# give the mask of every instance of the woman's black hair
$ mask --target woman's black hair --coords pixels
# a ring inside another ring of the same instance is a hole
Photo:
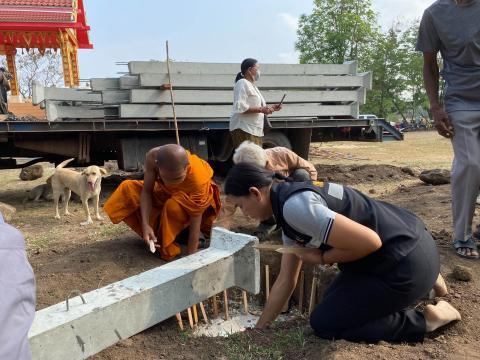
[[[241,196],[245,196],[249,195],[251,187],[262,188],[272,185],[274,179],[286,180],[286,177],[259,166],[248,163],[238,163],[231,168],[224,183],[224,190],[226,195]]]
[[[256,59],[250,58],[246,58],[248,59],[244,59],[241,64],[241,72],[238,73],[236,77],[235,82],[245,77],[244,75],[247,70],[251,67],[255,66],[256,65],[258,61]]]

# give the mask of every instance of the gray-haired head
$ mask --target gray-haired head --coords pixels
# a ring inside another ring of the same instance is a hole
[[[233,161],[235,164],[242,163],[247,163],[257,165],[263,167],[265,167],[267,163],[267,156],[265,150],[260,146],[250,141],[243,141],[235,151],[233,157]]]

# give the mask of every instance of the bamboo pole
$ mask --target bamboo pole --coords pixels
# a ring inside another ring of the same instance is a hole
[[[204,320],[206,324],[209,324],[208,318],[207,316],[203,302],[201,302],[199,303],[202,315]]]
[[[270,291],[270,278],[269,265],[265,265],[265,286],[266,302],[267,302],[269,297]]]
[[[316,265],[313,270],[313,275],[311,289],[309,307],[309,316],[311,315],[313,311],[316,304],[316,295],[317,287],[318,273]]]
[[[248,312],[248,300],[247,293],[244,289],[242,292],[243,297],[243,301],[244,309],[245,314],[248,314],[249,310]]]
[[[303,308],[304,292],[305,282],[304,271],[302,270],[300,274],[300,278],[299,287],[300,285],[299,292],[299,300],[298,307],[300,312],[303,312]]]
[[[171,79],[170,65],[169,54],[169,48],[168,41],[166,41],[166,46],[167,64],[167,68],[169,83],[169,89],[171,100],[173,112],[174,123],[176,139],[177,145],[180,145],[179,133],[177,120],[175,106],[174,98],[173,85]]]
[[[216,294],[212,297],[213,309],[213,314],[215,318],[218,317],[218,307],[217,296]]]
[[[228,308],[228,296],[226,288],[223,292],[224,302],[224,319],[227,320],[229,319]]]
[[[187,310],[189,322],[190,328],[192,329],[194,328],[194,324],[193,321],[191,308],[188,308]]]
[[[193,308],[193,315],[194,325],[196,326],[198,323],[198,316],[197,307],[195,303],[192,308]]]
[[[181,315],[181,313],[177,313],[176,316],[177,321],[182,332],[184,330],[183,323]]]

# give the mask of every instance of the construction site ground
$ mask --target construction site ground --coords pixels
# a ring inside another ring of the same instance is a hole
[[[405,140],[380,143],[340,142],[311,144],[311,160],[317,165],[320,177],[352,186],[377,198],[405,207],[420,216],[435,235],[441,258],[441,270],[447,282],[449,293],[446,297],[461,313],[463,320],[427,336],[422,344],[360,344],[343,341],[325,341],[314,336],[305,317],[299,316],[290,321],[275,323],[271,329],[263,331],[253,330],[223,338],[192,337],[189,330],[181,332],[173,319],[157,325],[96,355],[93,359],[285,359],[480,359],[480,260],[474,261],[461,259],[452,251],[450,241],[452,230],[450,185],[428,186],[401,168],[408,167],[414,171],[435,168],[449,168],[453,156],[450,142],[433,132],[413,132],[405,134]],[[22,203],[26,191],[43,182],[54,169],[49,165],[43,178],[29,182],[21,181],[18,177],[20,170],[0,170],[0,200],[18,208],[11,223],[22,231],[26,237],[28,256],[36,275],[37,285],[37,310],[65,300],[72,290],[86,292],[160,265],[162,261],[156,256],[149,253],[137,236],[124,225],[114,225],[106,218],[87,227],[80,226],[84,213],[79,203],[71,203],[72,217],[55,220],[52,202]],[[456,281],[450,274],[455,263],[472,268],[473,280],[469,282]],[[250,232],[255,228],[255,224],[237,212],[234,230]],[[114,188],[106,184],[103,188],[102,204]],[[478,224],[480,210],[478,206],[474,221]],[[278,234],[269,240],[278,241]]]

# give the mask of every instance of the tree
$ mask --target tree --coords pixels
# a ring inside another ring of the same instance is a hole
[[[23,54],[17,54],[16,58],[17,70],[17,74],[19,86],[19,91],[22,97],[26,99],[31,98],[33,94],[33,88],[32,84],[34,80],[45,86],[57,86],[63,84],[63,74],[61,56],[59,53],[47,50],[43,55],[35,51],[31,50]],[[2,59],[2,66],[6,67],[6,59]]]
[[[349,60],[362,60],[365,54],[369,53],[368,49],[372,40],[378,32],[376,16],[371,7],[371,0],[314,0],[314,8],[311,15],[302,15],[299,20],[298,39],[296,43],[296,48],[300,53],[300,63],[342,63]]]
[[[404,49],[406,56],[402,71],[405,76],[405,80],[407,91],[407,100],[412,114],[412,118],[416,118],[419,109],[428,109],[429,105],[425,89],[423,85],[423,55],[419,52],[415,51],[415,49],[418,33],[419,25],[418,21],[414,21],[404,33],[402,41],[404,45]]]
[[[300,51],[300,63],[342,63],[348,60],[357,60],[361,71],[373,71],[372,90],[367,92],[367,102],[361,107],[361,112],[374,114],[385,118],[400,115],[405,121],[409,113],[414,118],[421,110],[429,107],[423,84],[423,66],[422,55],[414,50],[418,32],[418,21],[411,24],[403,32],[396,26],[382,33],[378,25],[376,15],[372,9],[370,0],[314,0],[314,8],[311,14],[301,16],[299,22],[298,39],[295,47]]]
[[[402,70],[405,68],[404,63],[407,57],[400,34],[392,27],[386,34],[378,34],[373,44],[374,53],[364,60],[364,67],[373,72],[372,90],[367,93],[367,103],[362,107],[362,111],[376,114],[380,117],[386,118],[390,113],[399,113],[405,119],[405,114],[406,107],[403,95],[406,89],[405,78]]]

